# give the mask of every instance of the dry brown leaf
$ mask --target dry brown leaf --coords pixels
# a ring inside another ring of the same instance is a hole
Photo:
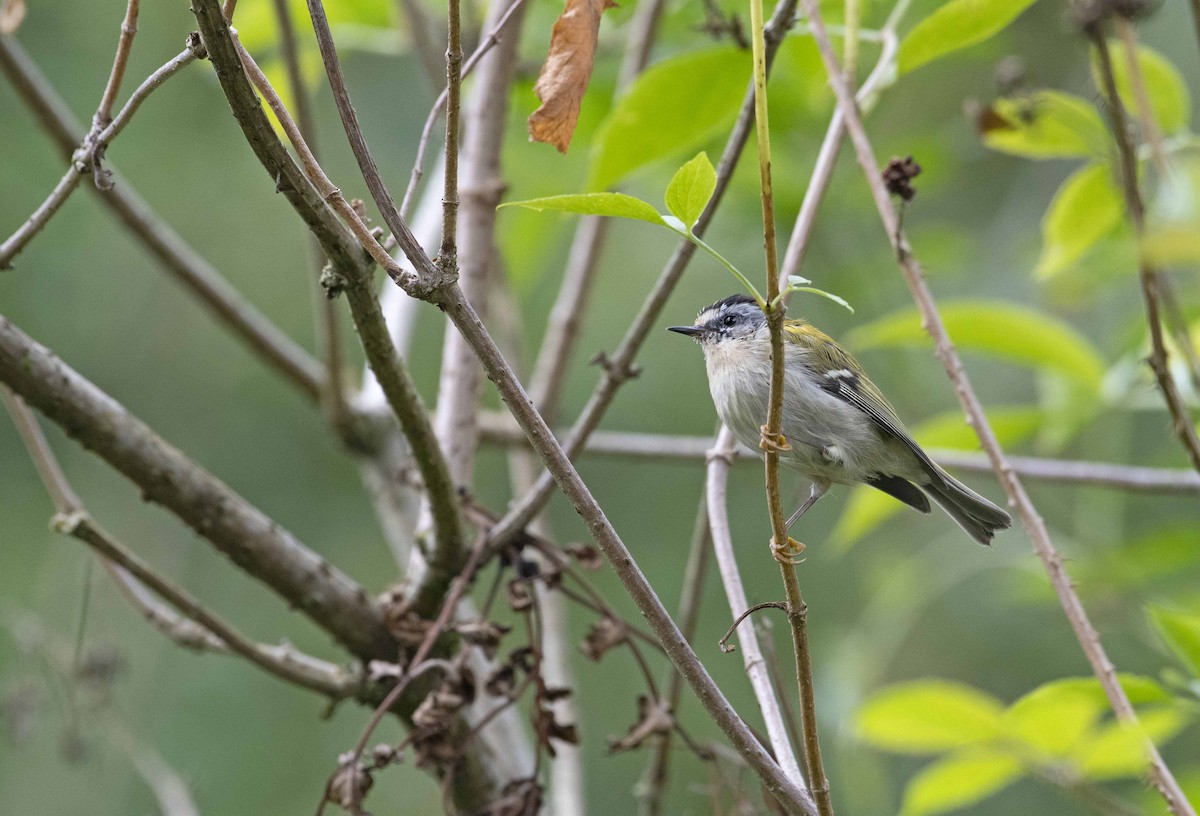
[[[0,0],[0,34],[11,34],[15,32],[25,17],[26,11],[25,0]]]
[[[582,101],[592,73],[601,15],[604,11],[618,5],[610,0],[567,0],[567,5],[553,27],[548,55],[534,88],[535,93],[542,104],[528,119],[529,134],[533,140],[551,144],[561,153],[566,153],[576,126]]]

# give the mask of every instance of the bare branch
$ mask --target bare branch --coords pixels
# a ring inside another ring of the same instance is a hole
[[[360,658],[389,657],[397,647],[380,614],[362,587],[296,540],[294,536],[166,442],[114,400],[0,316],[0,379],[31,406],[36,408],[137,485],[146,499],[162,505],[233,559],[246,572],[266,584]]]
[[[731,457],[736,446],[732,432],[722,427],[709,456],[705,490],[711,535],[718,568],[732,615],[736,619],[748,612],[749,605],[735,559],[733,542],[728,519],[726,494]],[[779,702],[775,695],[755,630],[750,626],[738,633],[744,667],[762,714],[773,753],[791,779],[800,782],[801,776],[795,750],[791,744]]]
[[[1146,309],[1152,351],[1147,361],[1161,390],[1172,421],[1172,426],[1193,467],[1200,473],[1200,439],[1170,369],[1161,316],[1160,273],[1143,258],[1139,258],[1139,278]],[[1141,235],[1144,230],[1145,208],[1139,187],[1136,154],[1128,131],[1125,110],[1118,94],[1108,44],[1103,32],[1097,25],[1088,32],[1098,57],[1099,75],[1120,159],[1121,177],[1128,213],[1136,232]],[[1127,58],[1131,61],[1130,77],[1135,80],[1141,77],[1137,72],[1136,36],[1129,21],[1118,21],[1118,28],[1122,32]],[[1143,118],[1152,122],[1151,112],[1144,111]],[[1159,146],[1160,160],[1166,165]],[[1143,87],[1141,97],[1147,96]]]
[[[138,239],[214,316],[255,354],[311,399],[317,399],[323,387],[324,372],[316,361],[241,296],[221,275],[176,233],[158,218],[127,181],[119,177],[111,167],[113,186],[103,191],[89,185]],[[83,130],[56,92],[14,38],[0,35],[0,67],[25,103],[38,118],[65,158],[70,158],[85,136]]]
[[[1200,475],[1189,469],[1169,469],[1012,455],[1008,460],[1015,474],[1031,480],[1074,485],[1107,487],[1131,492],[1182,495],[1200,495]],[[683,436],[613,431],[597,431],[590,438],[582,454],[627,458],[690,461],[702,461],[713,446],[711,437]],[[483,442],[509,447],[525,446],[529,443],[510,417],[492,412],[480,416]],[[929,448],[930,456],[950,470],[994,474],[988,455],[953,449]],[[733,451],[738,463],[758,459],[759,453],[740,445]]]
[[[161,576],[145,562],[105,532],[84,512],[55,515],[53,526],[56,531],[82,541],[108,561],[118,565],[146,586],[151,588],[185,615],[211,632],[227,646],[230,652],[240,655],[269,673],[285,681],[337,699],[365,694],[364,678],[334,665],[307,656],[293,657],[291,646],[269,647],[251,641],[217,615],[211,612],[193,597]]]
[[[337,305],[332,298],[328,297],[320,284],[320,276],[327,260],[314,236],[308,236],[314,261],[314,273],[312,283],[309,287],[313,304],[314,320],[314,332],[326,370],[325,389],[322,395],[323,406],[331,424],[345,435],[351,424],[351,412],[346,402],[344,362],[340,337]],[[316,138],[317,132],[310,93],[302,71],[294,26],[288,0],[272,0],[279,32],[280,48],[296,113],[298,128],[314,157],[318,155]]]
[[[416,155],[408,184],[405,190],[400,209],[401,216],[407,220],[419,182],[423,175],[423,169],[427,148],[435,125],[440,115],[445,109],[449,93],[447,88],[443,88],[427,115],[418,143]],[[500,35],[526,0],[517,0],[507,5],[505,13],[480,43],[462,67],[462,78],[469,76],[482,57],[500,42]],[[390,235],[385,245],[389,250],[395,246],[394,237]]]
[[[93,133],[101,130],[108,125],[111,117],[111,110],[122,82],[137,27],[137,22],[140,6],[140,0],[128,0],[126,11],[121,26],[121,32],[111,71],[99,105],[93,119]]]
[[[439,86],[444,75],[442,58],[435,45],[439,38],[424,6],[420,0],[397,0],[402,15],[408,23],[410,44],[431,86],[435,88]]]
[[[0,244],[0,270],[10,269],[12,260],[24,249],[33,238],[41,232],[70,196],[79,186],[84,173],[72,163],[47,197],[12,235]]]
[[[525,5],[520,3],[511,23],[510,32],[480,63],[465,118],[465,138],[462,148],[461,189],[458,172],[449,169],[457,164],[458,96],[458,62],[447,60],[450,73],[447,125],[446,180],[443,190],[443,231],[440,256],[434,261],[444,276],[459,274],[459,285],[465,297],[480,310],[485,310],[499,252],[495,238],[496,210],[503,187],[501,157],[512,80],[515,74],[519,33]],[[446,323],[434,427],[454,484],[471,485],[478,442],[476,419],[482,395],[482,371],[472,351],[452,324]],[[426,608],[433,607],[444,594],[450,578],[460,570],[466,553],[435,553],[427,574],[410,572],[408,577],[415,587],[414,596]],[[496,28],[514,2],[497,2],[490,7],[486,27]],[[459,48],[457,12],[453,0],[450,20],[451,56]],[[460,232],[456,223],[459,195],[463,197]],[[461,232],[461,248],[456,241]]]
[[[190,648],[205,648],[239,654],[284,680],[338,699],[362,693],[364,685],[361,679],[332,664],[304,655],[295,655],[290,647],[269,647],[251,642],[184,591],[178,588],[95,524],[70,485],[30,409],[4,386],[0,386],[0,400],[7,408],[57,511],[52,524],[54,530],[84,542],[95,551],[122,593],[153,625],[173,640]],[[146,591],[148,586],[190,619],[182,619],[160,606]]]
[[[873,150],[825,29],[816,0],[803,0],[804,8],[840,107],[843,111],[858,161],[865,175],[887,236],[897,254],[906,281],[935,345],[935,350],[955,388],[957,394],[1011,502],[1020,513],[1036,553],[1043,562],[1076,637],[1119,719],[1124,722],[1137,723],[1137,715],[1117,677],[1116,669],[1101,645],[1099,635],[1091,623],[1063,567],[1063,561],[1053,544],[1044,523],[1002,450],[945,328],[935,302],[903,233],[882,181]],[[1146,741],[1151,779],[1175,814],[1194,814],[1173,775],[1152,743]]]
[[[701,498],[693,529],[692,538],[684,573],[677,616],[682,635],[691,643],[694,639],[704,592],[704,583],[708,569],[711,534],[705,493]],[[659,816],[663,812],[672,742],[672,732],[667,732],[654,744],[650,761],[638,786],[640,803],[646,816]],[[672,667],[665,682],[664,703],[673,716],[677,712],[683,686],[683,676]]]
[[[408,440],[433,506],[437,544],[430,570],[447,582],[459,570],[462,536],[456,492],[419,395],[392,343],[373,288],[367,263],[325,202],[337,208],[366,245],[393,267],[400,269],[369,232],[363,222],[320,168],[291,117],[249,54],[236,42],[212,0],[196,0],[195,9],[208,52],[237,119],[264,167],[273,172],[298,213],[303,217],[344,280],[344,288],[364,351],[379,383]],[[292,142],[306,170],[300,170],[274,132],[254,94],[251,81],[259,88]],[[435,606],[443,593],[417,599],[419,614],[429,614],[428,606]]]

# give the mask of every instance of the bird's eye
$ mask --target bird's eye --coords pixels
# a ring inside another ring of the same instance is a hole
[[[722,320],[722,324],[727,327],[733,327],[737,322],[737,317],[732,314],[727,314]]]

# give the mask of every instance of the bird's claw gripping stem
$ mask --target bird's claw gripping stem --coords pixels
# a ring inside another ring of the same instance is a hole
[[[772,537],[770,544],[772,554],[775,559],[782,564],[795,565],[802,562],[802,555],[806,548],[804,544],[789,536],[786,543],[782,545],[778,545]]]
[[[766,424],[760,427],[760,437],[759,448],[766,452],[780,453],[790,451],[791,447],[783,433],[770,433]]]

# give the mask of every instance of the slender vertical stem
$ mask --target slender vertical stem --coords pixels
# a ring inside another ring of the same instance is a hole
[[[750,608],[741,577],[738,571],[727,511],[727,492],[728,476],[736,445],[732,432],[723,426],[707,456],[705,489],[713,548],[731,614],[735,621]],[[801,777],[795,749],[790,743],[781,705],[773,690],[756,632],[752,626],[745,626],[737,632],[745,670],[762,715],[770,745],[777,760],[790,778],[800,781]]]
[[[763,432],[766,490],[772,530],[772,549],[777,555],[786,594],[796,667],[796,677],[801,708],[801,722],[805,743],[804,757],[809,784],[821,816],[830,816],[833,812],[819,743],[815,709],[815,694],[807,629],[807,607],[803,600],[794,567],[787,557],[779,555],[789,542],[782,505],[778,471],[779,455],[787,443],[781,432],[784,380],[783,324],[786,307],[777,301],[779,286],[769,132],[766,64],[762,0],[751,0],[751,28],[757,141],[758,146],[766,270],[767,304],[774,304],[766,309],[771,343],[771,378],[767,417]]]
[[[1139,259],[1139,273],[1151,343],[1151,353],[1147,361],[1154,374],[1172,419],[1173,428],[1193,466],[1200,473],[1200,441],[1185,403],[1179,392],[1170,368],[1161,317],[1160,273],[1144,257]],[[1145,208],[1138,182],[1136,152],[1129,135],[1125,111],[1117,91],[1111,56],[1103,31],[1096,27],[1089,32],[1098,57],[1099,73],[1118,150],[1127,209],[1136,232],[1141,235],[1145,228]],[[1123,32],[1127,56],[1136,63],[1136,41],[1132,39],[1132,27],[1126,20]]]
[[[126,11],[121,26],[121,32],[112,68],[101,99],[93,119],[93,132],[98,132],[108,125],[111,120],[111,112],[121,85],[131,50],[133,39],[137,31],[137,21],[140,8],[140,0],[128,0]]]
[[[319,277],[327,259],[315,237],[308,236],[315,272],[309,289],[312,294],[315,329],[318,348],[326,369],[325,389],[321,396],[328,418],[335,428],[343,429],[350,413],[345,396],[344,356],[341,349],[337,305],[331,298],[327,297],[319,284]],[[291,11],[287,0],[272,0],[280,35],[280,46],[291,92],[298,128],[314,157],[318,156],[316,122],[312,108],[312,100],[301,69],[300,58]]]
[[[708,573],[711,538],[706,492],[702,491],[684,572],[678,610],[676,616],[682,635],[690,641],[694,639],[699,617],[705,579]],[[674,733],[668,730],[653,746],[650,760],[639,786],[641,811],[646,816],[660,816],[663,810],[668,778],[668,770]],[[683,687],[683,678],[672,666],[665,681],[664,701],[672,716],[678,717],[678,707]]]
[[[462,62],[460,0],[448,0],[448,44],[446,54],[447,91],[443,199],[443,226],[440,252],[436,260],[444,275],[454,275],[457,271],[457,248],[456,244],[458,203],[458,184],[459,124],[461,109],[461,70]]]

